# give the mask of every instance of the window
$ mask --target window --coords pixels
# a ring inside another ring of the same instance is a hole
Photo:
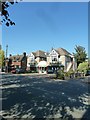
[[[57,61],[57,58],[52,58],[52,61]]]
[[[34,62],[34,58],[31,58],[31,62]]]
[[[60,55],[58,55],[58,58],[60,58]]]
[[[19,68],[19,65],[16,65],[16,68]]]

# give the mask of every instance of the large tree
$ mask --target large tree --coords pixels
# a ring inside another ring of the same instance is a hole
[[[5,55],[3,50],[1,48],[0,53],[0,67],[1,69],[4,64],[4,61]]]
[[[17,3],[17,0],[0,0],[0,15],[2,16],[2,20],[0,20],[1,25],[4,21],[6,25],[7,26],[12,25],[16,25],[15,24],[9,17],[8,7],[11,5],[14,5],[12,4]],[[22,0],[20,0],[20,1],[21,1]]]
[[[75,58],[77,62],[77,65],[78,67],[80,63],[85,62],[87,56],[85,48],[81,46],[77,46],[77,44],[75,48],[76,53],[74,53]]]

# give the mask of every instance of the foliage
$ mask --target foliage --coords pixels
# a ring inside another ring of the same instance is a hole
[[[88,63],[89,69],[90,71],[90,58],[88,58]]]
[[[81,46],[76,46],[75,51],[77,52],[75,53],[74,54],[75,58],[77,62],[77,67],[80,63],[85,62],[87,56],[85,48]]]
[[[73,76],[75,72],[71,69],[69,71],[64,73],[64,76],[67,78],[71,78],[71,76]]]
[[[67,77],[68,77],[75,72],[73,70],[69,70],[67,73],[66,71],[64,75]]]
[[[84,63],[80,63],[78,67],[78,69],[80,72],[84,72],[85,73],[87,71],[88,67],[88,62],[82,62]]]
[[[63,79],[64,79],[64,71],[62,70],[58,70],[56,74],[56,78]]]
[[[16,25],[15,24],[9,17],[9,13],[8,10],[7,10],[10,5],[14,5],[14,3],[17,3],[17,0],[0,0],[0,13],[2,17],[3,15],[2,21],[0,21],[0,23],[1,23],[5,22],[6,24],[6,26],[12,25]]]
[[[1,68],[4,64],[4,57],[5,59],[4,51],[2,50],[0,50],[0,66]]]

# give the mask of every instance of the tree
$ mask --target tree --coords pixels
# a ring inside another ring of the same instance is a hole
[[[14,5],[14,3],[18,3],[17,0],[0,0],[0,12],[1,16],[3,16],[2,20],[0,22],[1,23],[5,22],[6,24],[6,26],[12,25],[16,25],[15,24],[9,17],[9,13],[7,9],[7,8],[11,5],[9,4]],[[22,0],[20,0],[20,1],[21,1]]]
[[[85,73],[88,69],[88,62],[82,62],[84,63],[80,63],[78,67],[78,69],[80,72],[84,72]]]
[[[2,50],[0,50],[0,67],[1,69],[4,64],[4,57],[5,59],[4,51]]]
[[[77,62],[77,66],[79,66],[80,63],[85,62],[87,56],[85,48],[81,46],[76,46],[75,51],[77,52],[75,53],[74,54],[75,58]]]

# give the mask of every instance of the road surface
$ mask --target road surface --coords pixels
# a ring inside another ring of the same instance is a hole
[[[60,118],[64,120],[67,119],[69,120],[73,120],[77,118],[82,118],[81,120],[85,119],[86,120],[90,120],[90,116],[88,113],[90,109],[89,93],[90,85],[90,84],[87,84],[84,79],[72,80],[59,80],[49,79],[48,77],[44,76],[34,76],[26,75],[28,76],[22,75],[24,76],[18,75],[2,75],[2,77],[0,81],[0,90],[2,94],[1,99],[0,97],[2,107],[0,113],[0,115],[4,118],[8,119],[9,118],[17,118],[15,119],[29,118],[35,120],[33,119],[41,118],[45,120],[47,120],[50,118],[56,119],[54,118]]]

